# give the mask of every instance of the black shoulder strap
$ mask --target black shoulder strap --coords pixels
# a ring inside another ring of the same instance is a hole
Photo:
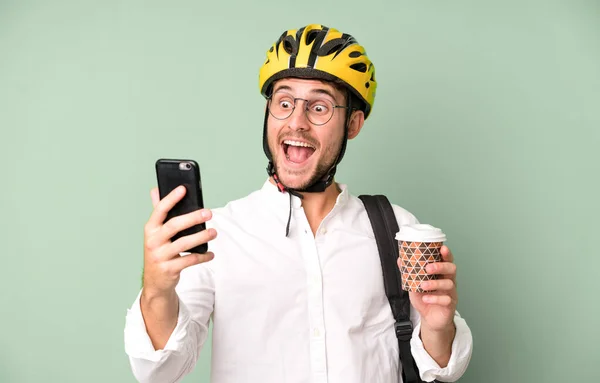
[[[404,383],[421,383],[416,365],[411,354],[410,344],[413,328],[410,318],[410,303],[408,292],[401,289],[401,275],[397,264],[398,250],[395,234],[399,230],[397,222],[392,206],[386,197],[382,195],[371,196],[367,195],[358,196],[363,202],[372,225],[380,257],[383,274],[385,291],[395,320],[395,329],[399,344],[400,360],[402,367],[402,377]]]

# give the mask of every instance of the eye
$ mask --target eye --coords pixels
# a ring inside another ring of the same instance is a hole
[[[317,102],[311,106],[311,111],[315,113],[320,115],[327,114],[329,110],[328,106],[324,103],[320,102]]]
[[[293,107],[293,105],[290,101],[286,100],[281,100],[279,103],[279,107],[282,109],[289,109]]]

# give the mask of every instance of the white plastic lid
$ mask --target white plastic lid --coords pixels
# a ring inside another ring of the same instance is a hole
[[[396,235],[396,240],[400,241],[421,242],[442,242],[446,241],[446,236],[441,229],[432,226],[427,224],[417,224],[413,225],[405,225],[400,227],[399,231]]]

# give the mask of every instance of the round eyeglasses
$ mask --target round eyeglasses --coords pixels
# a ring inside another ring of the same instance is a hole
[[[308,120],[315,125],[323,125],[329,122],[333,116],[335,109],[347,109],[347,106],[336,105],[328,99],[324,98],[317,98],[309,100],[298,98],[294,98],[291,94],[284,92],[276,92],[268,98],[268,110],[273,117],[279,120],[284,120],[290,117],[295,110],[297,101],[300,100],[305,102],[304,112]]]

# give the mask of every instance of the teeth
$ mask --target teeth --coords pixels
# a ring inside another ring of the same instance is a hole
[[[285,144],[292,146],[306,147],[314,149],[314,147],[306,143],[301,142],[297,141],[289,140],[285,140],[284,143]]]

